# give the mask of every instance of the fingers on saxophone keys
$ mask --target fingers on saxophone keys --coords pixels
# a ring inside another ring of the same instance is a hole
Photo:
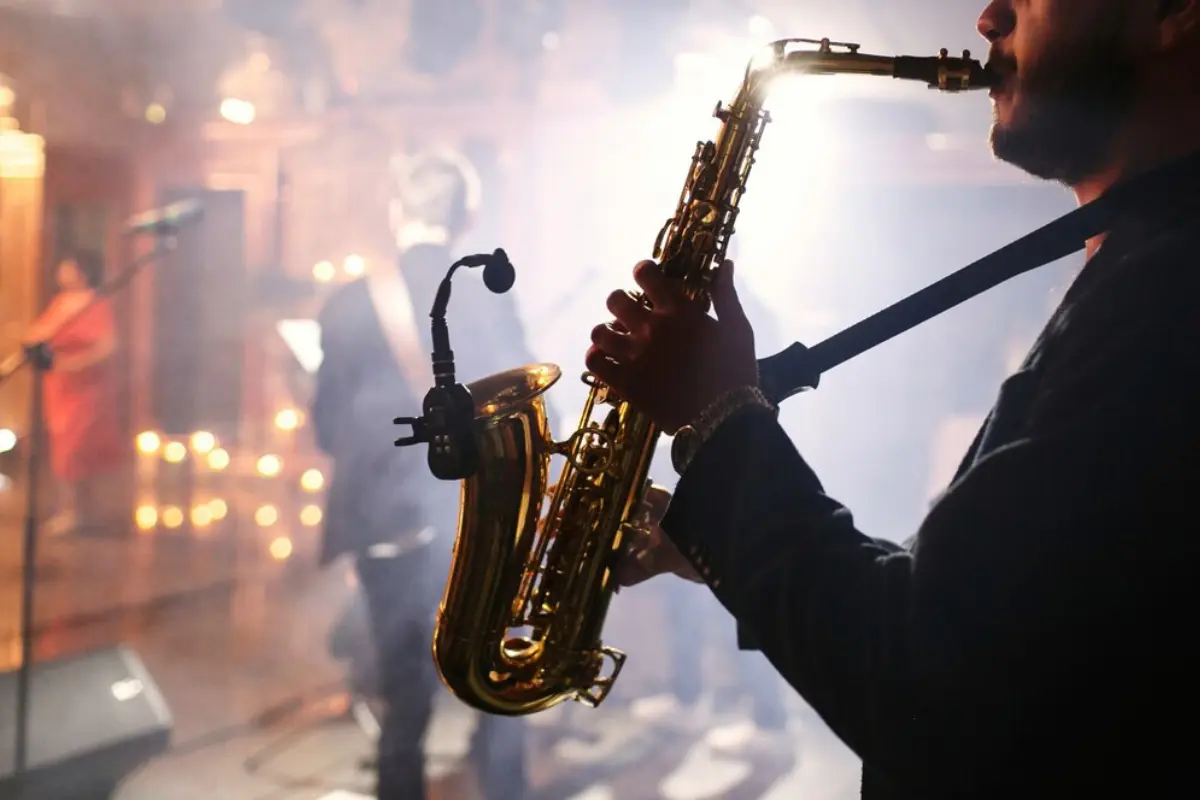
[[[613,315],[621,328],[627,331],[634,331],[642,329],[650,323],[653,312],[633,297],[632,293],[622,290],[618,290],[611,293],[606,300],[606,306]]]
[[[588,370],[606,384],[613,386],[619,381],[621,374],[620,366],[600,347],[593,345],[588,351],[585,357],[585,364]]]
[[[664,570],[655,563],[655,556],[653,550],[644,542],[633,542],[616,564],[614,570],[614,577],[619,586],[633,586],[659,574]]]
[[[667,279],[660,265],[652,261],[641,261],[634,268],[634,280],[657,309],[664,311],[669,311],[675,306],[679,297],[679,288]]]
[[[619,362],[627,362],[636,357],[638,349],[637,343],[629,333],[620,329],[619,324],[601,324],[592,329],[591,339],[594,345],[613,359]]]
[[[635,559],[620,560],[613,570],[613,577],[618,587],[631,587],[643,582],[655,576]]]

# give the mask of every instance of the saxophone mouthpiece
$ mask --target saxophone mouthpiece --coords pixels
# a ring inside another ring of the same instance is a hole
[[[893,61],[893,78],[925,82],[930,88],[952,92],[992,88],[1000,82],[999,75],[972,57],[969,50],[963,50],[961,57],[951,57],[946,49],[942,49],[938,55],[930,57],[898,56]]]

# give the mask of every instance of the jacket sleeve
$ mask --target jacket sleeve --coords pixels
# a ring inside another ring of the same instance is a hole
[[[1195,330],[1165,330],[1153,322],[1136,331],[1120,324],[1064,359],[1078,365],[1042,388],[1023,436],[983,458],[954,484],[931,509],[910,552],[880,543],[857,530],[850,512],[830,497],[771,415],[751,410],[731,419],[706,443],[680,481],[663,527],[756,645],[852,749],[878,772],[919,786],[933,768],[954,770],[961,781],[1006,767],[981,762],[1011,754],[1003,745],[1038,697],[1052,697],[1067,673],[1127,648],[1139,629],[1129,609],[1162,609],[1189,574],[1200,552],[1191,528],[1176,519],[1200,488],[1194,451],[1200,442],[1200,385]]]
[[[737,648],[742,651],[760,651],[761,647],[753,632],[750,628],[738,621],[736,625]],[[886,553],[899,553],[904,552],[904,548],[899,544],[883,539],[874,539],[875,543]]]

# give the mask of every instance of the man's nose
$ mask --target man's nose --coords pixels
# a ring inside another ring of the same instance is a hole
[[[1010,0],[993,0],[984,8],[977,21],[977,30],[988,42],[994,42],[1011,34],[1016,24],[1015,13]]]

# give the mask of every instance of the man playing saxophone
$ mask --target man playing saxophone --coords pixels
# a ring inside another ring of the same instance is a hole
[[[1039,178],[1062,184],[1087,203],[1133,175],[1160,167],[1191,176],[1189,190],[1141,204],[1087,244],[1087,262],[1019,369],[1008,380],[954,479],[905,548],[859,533],[849,511],[832,499],[776,422],[776,411],[757,388],[754,336],[732,287],[732,263],[716,270],[711,316],[647,261],[633,273],[653,311],[621,291],[607,298],[613,321],[595,328],[587,366],[633,406],[676,437],[675,466],[682,475],[656,541],[625,563],[625,584],[665,570],[703,580],[737,620],[746,645],[759,648],[863,761],[863,798],[1183,797],[1195,793],[1190,730],[1200,710],[1194,686],[1200,660],[1186,641],[1200,610],[1199,540],[1190,521],[1200,488],[1200,320],[1194,310],[1200,287],[1200,5],[1196,0],[994,0],[983,9],[977,28],[991,45],[990,64],[1004,78],[993,91],[995,156]]]

